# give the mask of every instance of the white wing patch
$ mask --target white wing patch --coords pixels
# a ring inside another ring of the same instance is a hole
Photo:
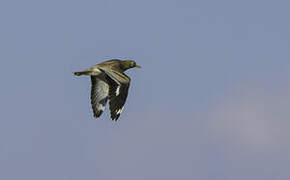
[[[105,111],[103,110],[105,110],[105,106],[101,104],[99,106],[99,110]]]
[[[121,114],[123,110],[124,106],[115,113],[117,114]]]
[[[117,97],[120,93],[120,85],[119,85],[116,90],[116,95]]]

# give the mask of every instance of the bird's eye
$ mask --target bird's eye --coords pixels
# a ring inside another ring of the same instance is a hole
[[[131,63],[131,67],[134,67],[135,66],[135,62],[133,60]]]

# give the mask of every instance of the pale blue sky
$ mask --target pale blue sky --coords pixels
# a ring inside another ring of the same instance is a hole
[[[1,0],[0,5],[0,27],[1,107],[0,134],[0,179],[11,180],[25,179],[30,180],[96,180],[144,180],[148,179],[185,180],[288,180],[290,176],[290,134],[289,129],[290,111],[290,42],[290,1],[249,0],[239,1],[179,0],[157,1],[109,0],[97,1],[87,0],[15,1]],[[88,77],[74,77],[72,73],[111,58],[133,59],[144,68],[127,70],[132,81],[124,111],[117,122],[111,122],[108,109],[100,119],[94,121],[89,101],[90,89],[90,81]]]

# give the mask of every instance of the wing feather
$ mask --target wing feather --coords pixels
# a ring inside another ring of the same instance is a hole
[[[122,83],[118,84],[111,79],[111,78],[107,76],[108,81],[110,86],[109,89],[109,102],[111,115],[111,119],[117,121],[117,120],[122,112],[127,98],[129,87],[130,84],[128,83],[126,84]]]
[[[91,81],[92,85],[91,90],[91,103],[95,119],[96,118],[98,118],[102,114],[105,109],[106,104],[108,99],[109,93],[109,85],[104,81],[100,79],[95,76],[91,76]]]
[[[98,68],[106,74],[106,79],[109,85],[109,102],[111,115],[111,119],[117,121],[120,115],[123,110],[127,97],[130,84],[130,77],[123,73],[115,70],[102,67]]]
[[[130,83],[130,78],[125,74],[121,72],[117,71],[113,69],[109,69],[104,67],[99,67],[99,69],[107,75],[118,84],[123,83],[125,84]]]

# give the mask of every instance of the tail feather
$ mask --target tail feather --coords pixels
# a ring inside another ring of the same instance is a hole
[[[78,76],[85,75],[89,75],[90,72],[88,71],[83,71],[79,72],[74,72],[74,75]]]

